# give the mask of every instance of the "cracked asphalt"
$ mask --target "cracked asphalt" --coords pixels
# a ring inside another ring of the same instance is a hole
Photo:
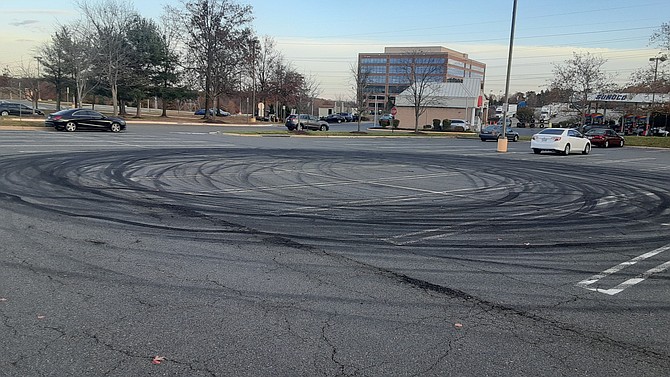
[[[510,143],[509,153],[496,153],[496,145],[475,140],[428,138],[329,138],[239,137],[208,127],[142,125],[119,134],[100,132],[0,131],[0,376],[666,376],[670,366],[670,273],[662,267],[670,258],[670,195],[668,191],[670,151],[639,148],[596,149],[588,156],[533,155],[527,143]],[[604,293],[614,287],[624,287],[617,294]]]

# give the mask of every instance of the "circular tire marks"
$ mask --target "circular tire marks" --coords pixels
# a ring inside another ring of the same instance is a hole
[[[139,226],[162,227],[178,230],[219,231],[253,229],[286,235],[309,243],[352,242],[440,249],[444,247],[474,249],[483,247],[517,245],[537,239],[538,232],[556,229],[561,231],[543,239],[540,246],[559,246],[573,243],[607,245],[609,240],[602,238],[603,228],[614,229],[634,242],[662,242],[663,235],[648,231],[650,226],[670,222],[667,180],[663,175],[599,167],[576,167],[559,161],[548,163],[451,156],[442,161],[414,156],[404,160],[402,155],[367,153],[356,155],[301,150],[299,155],[285,150],[172,149],[166,150],[89,153],[70,155],[36,156],[7,159],[0,163],[1,195],[49,212]]]
[[[195,148],[43,155],[7,158],[0,162],[0,194],[4,208],[34,214],[36,208],[45,216],[66,217],[69,223],[98,221],[108,227],[148,229],[162,235],[209,233],[214,241],[231,233],[254,233],[274,236],[266,238],[293,247],[311,246],[329,252],[335,251],[377,270],[378,274],[441,297],[447,296],[472,303],[473,312],[493,313],[532,326],[541,343],[550,333],[557,339],[582,346],[586,351],[599,350],[617,359],[620,354],[631,355],[660,370],[668,364],[667,351],[644,345],[653,325],[621,335],[547,311],[527,309],[530,304],[485,296],[490,293],[500,294],[497,279],[479,284],[493,286],[488,293],[463,278],[479,268],[482,274],[500,273],[494,263],[520,263],[526,258],[535,270],[543,268],[539,260],[553,258],[561,260],[596,251],[623,252],[622,238],[639,249],[652,249],[668,242],[663,233],[648,231],[658,224],[669,223],[667,180],[662,174],[640,173],[630,169],[581,166],[569,163],[573,157],[549,157],[532,161],[452,155],[442,156],[372,151],[350,153],[337,151],[211,148]],[[540,291],[543,284],[519,280],[522,289]],[[564,298],[568,305],[580,299],[576,296]],[[561,304],[547,299],[548,307]],[[529,301],[541,296],[530,292]],[[456,262],[436,264],[438,259]],[[580,271],[580,279],[590,275]],[[616,237],[608,237],[611,229]]]

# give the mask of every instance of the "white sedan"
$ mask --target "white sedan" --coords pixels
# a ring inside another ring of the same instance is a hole
[[[589,154],[591,150],[591,142],[581,134],[578,130],[570,128],[548,128],[532,136],[531,143],[531,148],[536,155],[545,150],[567,155],[571,153],[576,153]]]

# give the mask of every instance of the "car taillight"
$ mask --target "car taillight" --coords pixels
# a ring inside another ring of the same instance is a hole
[[[59,115],[55,116],[53,116],[52,119],[55,120],[59,120],[63,117]]]
[[[557,142],[561,140],[561,137],[555,137],[554,136],[553,141]]]

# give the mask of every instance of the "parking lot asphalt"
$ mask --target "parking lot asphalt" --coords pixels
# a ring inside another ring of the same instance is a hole
[[[667,188],[670,151],[650,148],[597,148],[589,155],[533,154],[527,142],[510,143],[508,153],[496,153],[496,144],[475,140],[432,138],[304,138],[231,136],[214,127],[160,127],[148,125],[117,134],[98,132],[0,131],[0,358],[2,375],[322,375],[602,376],[623,375],[665,376],[670,365],[670,288],[670,195]]]

